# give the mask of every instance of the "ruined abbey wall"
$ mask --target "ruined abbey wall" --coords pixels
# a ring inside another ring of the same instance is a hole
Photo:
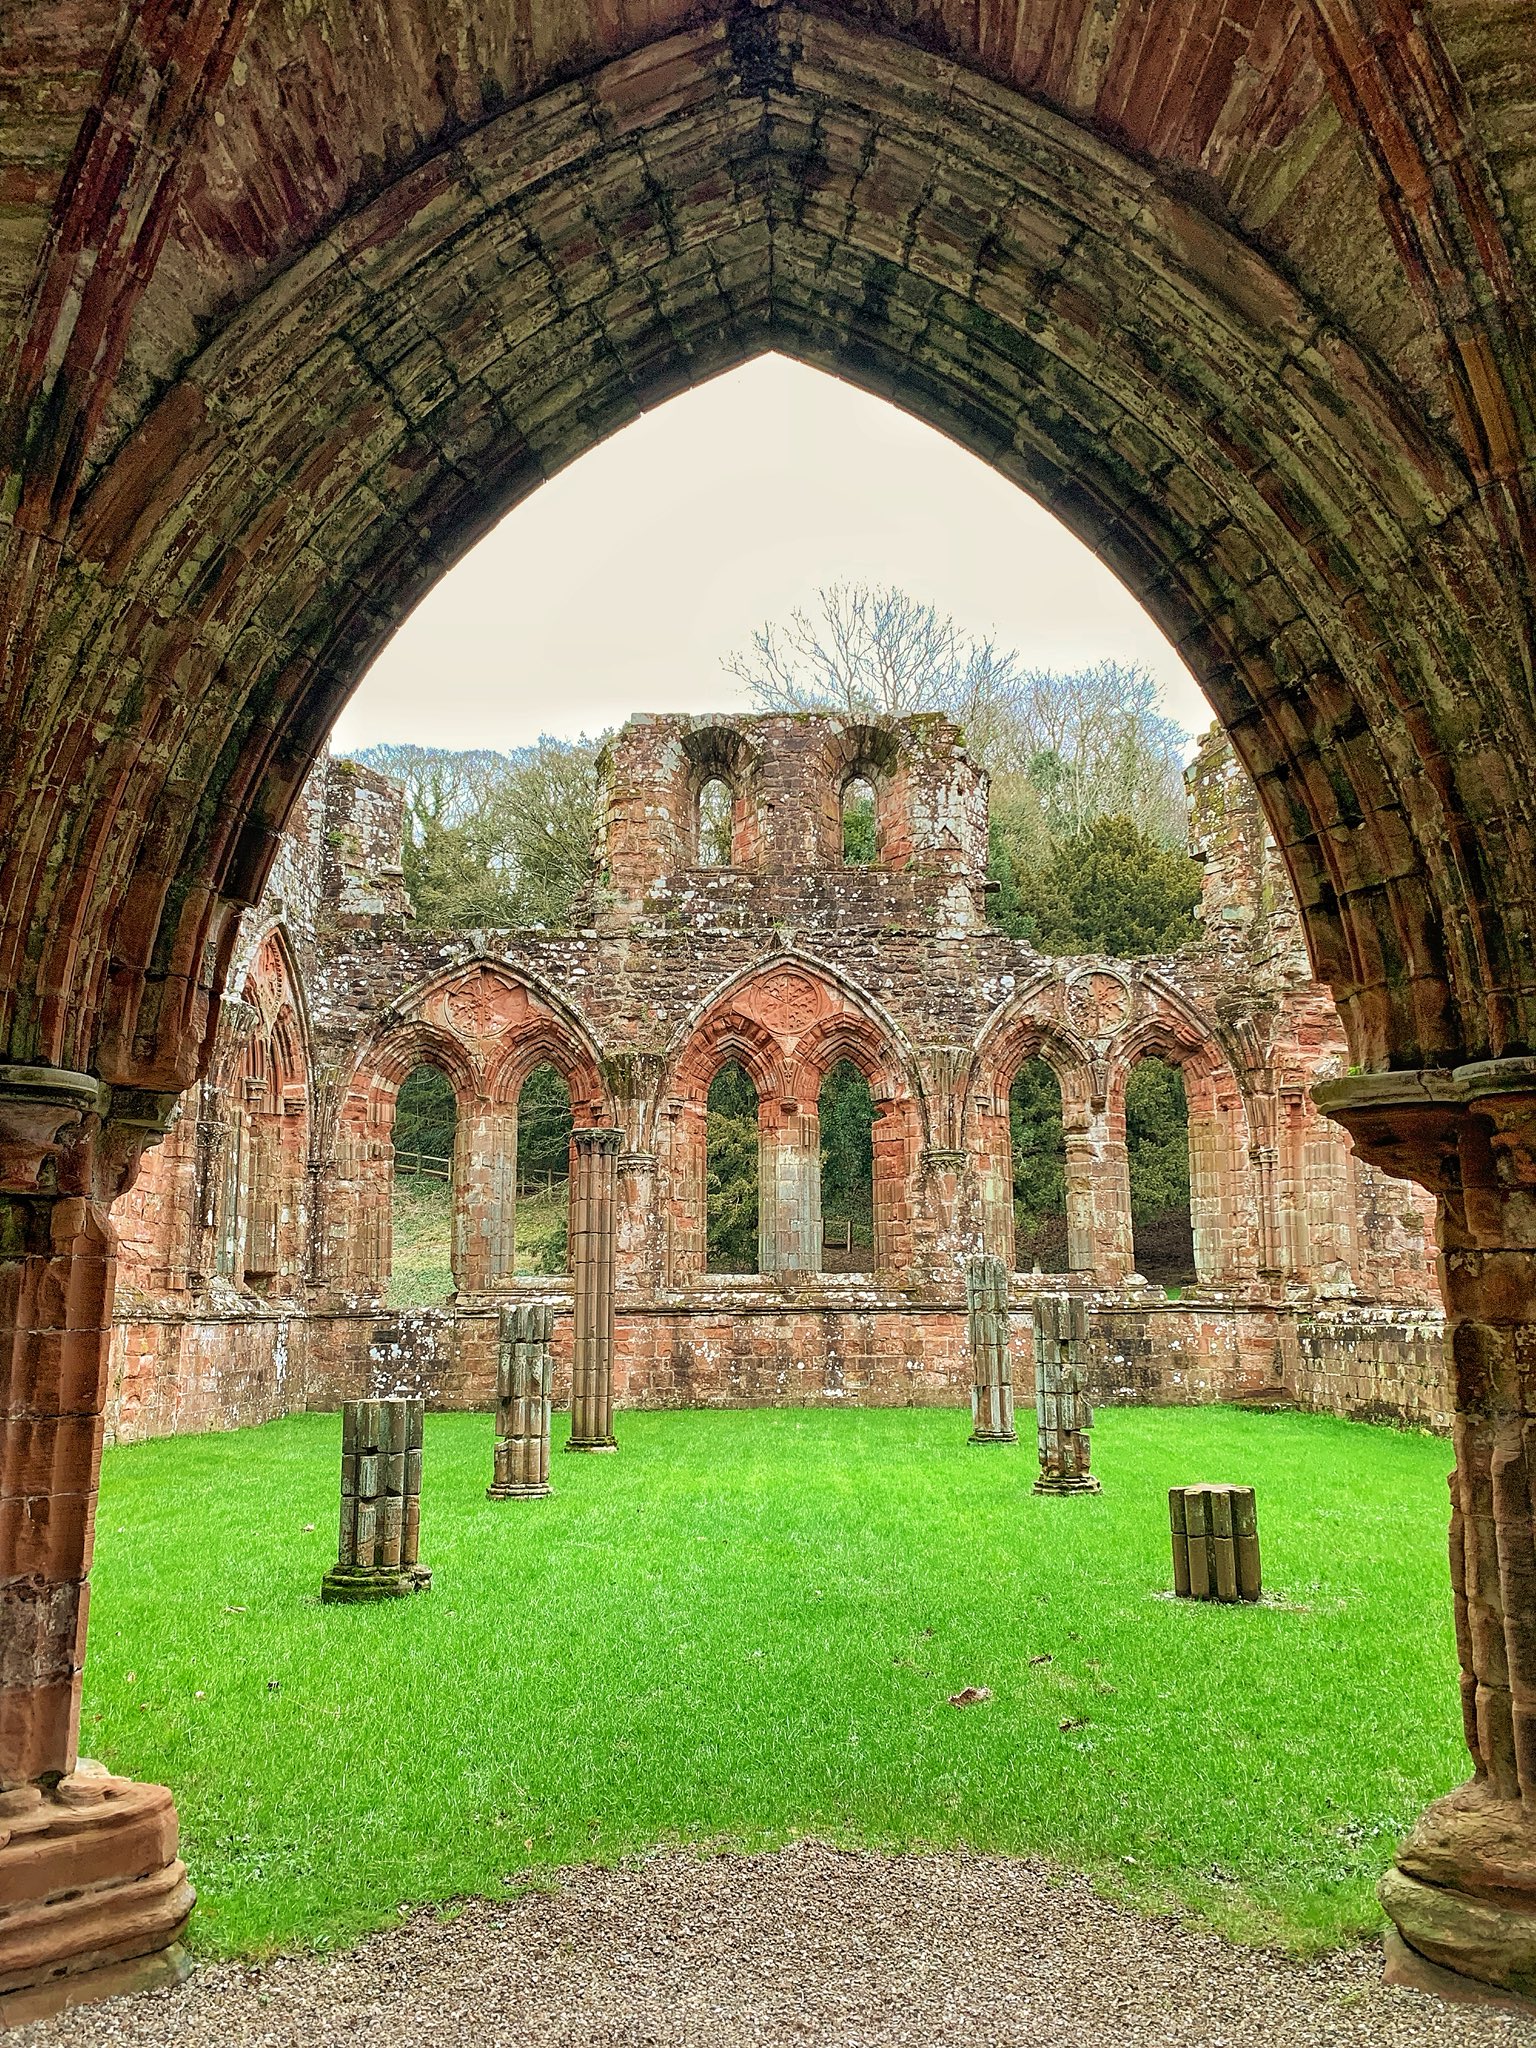
[[[1040,1284],[1080,1289],[1090,1300],[1100,1400],[1271,1400],[1446,1426],[1429,1199],[1361,1162],[1308,1092],[1347,1064],[1339,1018],[1308,966],[1294,899],[1251,789],[1223,741],[1207,740],[1190,771],[1192,849],[1204,863],[1199,938],[1167,959],[1051,959],[986,925],[987,784],[943,719],[872,728],[832,716],[630,721],[603,762],[597,879],[571,930],[424,935],[411,925],[401,877],[399,793],[353,763],[325,763],[308,785],[267,894],[244,932],[209,1074],[117,1210],[123,1242],[110,1423],[120,1437],[230,1425],[371,1390],[420,1391],[443,1405],[491,1405],[496,1304],[531,1294],[557,1301],[556,1365],[570,1373],[569,1282],[516,1274],[518,1096],[532,1068],[547,1060],[566,1078],[577,1129],[614,1129],[614,1390],[621,1407],[831,1401],[958,1404],[966,1398],[962,1261],[984,1250],[1015,1264],[1008,1092],[1023,1061],[1043,1056],[1062,1088],[1069,1275],[1016,1275],[1019,1306]],[[455,1088],[454,1297],[437,1309],[388,1309],[395,1094],[421,1060],[440,1066]],[[1196,1285],[1171,1302],[1137,1274],[1126,1151],[1125,1084],[1147,1054],[1179,1066],[1188,1100]],[[818,1104],[823,1078],[844,1058],[866,1075],[874,1104],[874,1244],[868,1273],[823,1272]],[[759,1094],[759,1273],[705,1271],[705,1098],[727,1059],[742,1065]],[[843,864],[842,793],[855,776],[875,789],[878,845],[870,867]],[[711,862],[700,836],[700,793],[713,782],[730,792],[729,861]],[[1029,1384],[1027,1317],[1017,1318],[1017,1379]]]

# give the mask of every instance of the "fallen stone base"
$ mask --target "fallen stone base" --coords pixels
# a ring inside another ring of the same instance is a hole
[[[404,1597],[430,1589],[432,1575],[430,1569],[418,1565],[401,1570],[352,1567],[333,1567],[322,1580],[321,1599],[324,1604],[372,1602]]]

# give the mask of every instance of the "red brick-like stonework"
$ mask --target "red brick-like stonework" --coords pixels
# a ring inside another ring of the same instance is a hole
[[[969,1381],[961,1330],[965,1259],[1013,1254],[1007,1092],[1023,1059],[1045,1057],[1060,1079],[1066,1135],[1070,1284],[1093,1300],[1096,1396],[1113,1387],[1118,1327],[1151,1331],[1122,1398],[1190,1399],[1269,1389],[1337,1410],[1445,1421],[1449,1405],[1400,1354],[1401,1310],[1433,1326],[1432,1207],[1420,1191],[1362,1164],[1307,1091],[1347,1063],[1339,1018],[1306,964],[1295,906],[1252,790],[1225,747],[1208,741],[1191,772],[1193,842],[1205,865],[1200,939],[1163,961],[1047,960],[983,922],[987,790],[948,725],[931,719],[882,730],[804,718],[631,721],[604,761],[598,879],[575,930],[440,938],[412,933],[399,887],[397,802],[378,778],[340,762],[318,779],[245,946],[196,1119],[184,1113],[123,1204],[124,1282],[110,1419],[117,1435],[245,1421],[292,1406],[394,1387],[375,1321],[388,1279],[394,1091],[419,1059],[436,1061],[456,1087],[455,1315],[422,1323],[410,1370],[435,1401],[489,1403],[492,1388],[478,1335],[483,1304],[542,1290],[564,1301],[556,1356],[569,1363],[568,1289],[515,1276],[517,1096],[534,1064],[549,1059],[569,1081],[577,1129],[614,1134],[615,1394],[630,1406],[800,1400],[955,1401]],[[1134,1274],[1123,1093],[1136,1059],[1150,1053],[1180,1065],[1189,1103],[1196,1288],[1175,1308]],[[726,1059],[739,1060],[759,1092],[762,1279],[731,1280],[704,1270],[705,1107],[710,1083]],[[817,1103],[824,1075],[846,1057],[867,1075],[876,1112],[873,1273],[822,1273]],[[692,836],[703,783],[728,778],[738,819],[732,864],[700,867]],[[840,790],[857,773],[877,789],[879,853],[872,870],[842,864]]]

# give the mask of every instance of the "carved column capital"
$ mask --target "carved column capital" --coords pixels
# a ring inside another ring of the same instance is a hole
[[[619,1129],[609,1126],[576,1126],[572,1132],[572,1143],[577,1152],[596,1156],[610,1156],[616,1159],[623,1148],[623,1134]]]
[[[1320,1083],[1310,1093],[1319,1110],[1348,1129],[1358,1155],[1394,1177],[1411,1179],[1442,1196],[1458,1185],[1459,1136],[1465,1107],[1452,1070],[1414,1070],[1346,1076]]]
[[[1417,1181],[1439,1197],[1454,1223],[1482,1240],[1508,1247],[1536,1248],[1536,1059],[1520,1057],[1439,1069],[1351,1076],[1320,1084],[1311,1092],[1319,1109],[1348,1128],[1359,1155],[1392,1175]]]
[[[0,1192],[22,1195],[79,1192],[72,1169],[81,1143],[95,1131],[108,1091],[96,1077],[55,1068],[0,1064]]]
[[[132,1184],[143,1151],[164,1136],[175,1110],[179,1095],[104,1084],[96,1076],[55,1068],[0,1063],[0,1192],[20,1196],[84,1195],[108,1203]]]

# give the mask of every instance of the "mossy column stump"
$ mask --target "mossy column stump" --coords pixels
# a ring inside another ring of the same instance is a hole
[[[337,1564],[323,1578],[321,1596],[323,1602],[357,1602],[395,1598],[427,1589],[432,1573],[418,1563],[424,1403],[420,1398],[348,1401],[343,1405],[342,1492]]]
[[[571,1433],[565,1449],[574,1452],[612,1452],[616,1447],[612,1431],[612,1364],[614,1333],[614,1257],[617,1163],[623,1135],[617,1129],[590,1127],[572,1133],[572,1179],[570,1201],[570,1262],[572,1275],[574,1332]]]
[[[550,1344],[555,1311],[547,1305],[504,1307],[500,1312],[494,1478],[486,1493],[489,1499],[532,1498],[549,1495],[552,1362]]]
[[[1174,1586],[1177,1596],[1230,1602],[1259,1600],[1262,1588],[1254,1488],[1219,1484],[1170,1489],[1169,1500]]]
[[[1101,1484],[1090,1472],[1090,1439],[1093,1412],[1083,1390],[1088,1334],[1088,1305],[1078,1297],[1042,1295],[1035,1300],[1033,1315],[1037,1418],[1040,1472],[1033,1489],[1037,1494],[1099,1493]]]
[[[968,1260],[965,1270],[967,1309],[967,1337],[973,1368],[973,1430],[969,1441],[973,1444],[1013,1444],[1017,1442],[1012,1384],[1007,1270],[1002,1261],[991,1256]]]

